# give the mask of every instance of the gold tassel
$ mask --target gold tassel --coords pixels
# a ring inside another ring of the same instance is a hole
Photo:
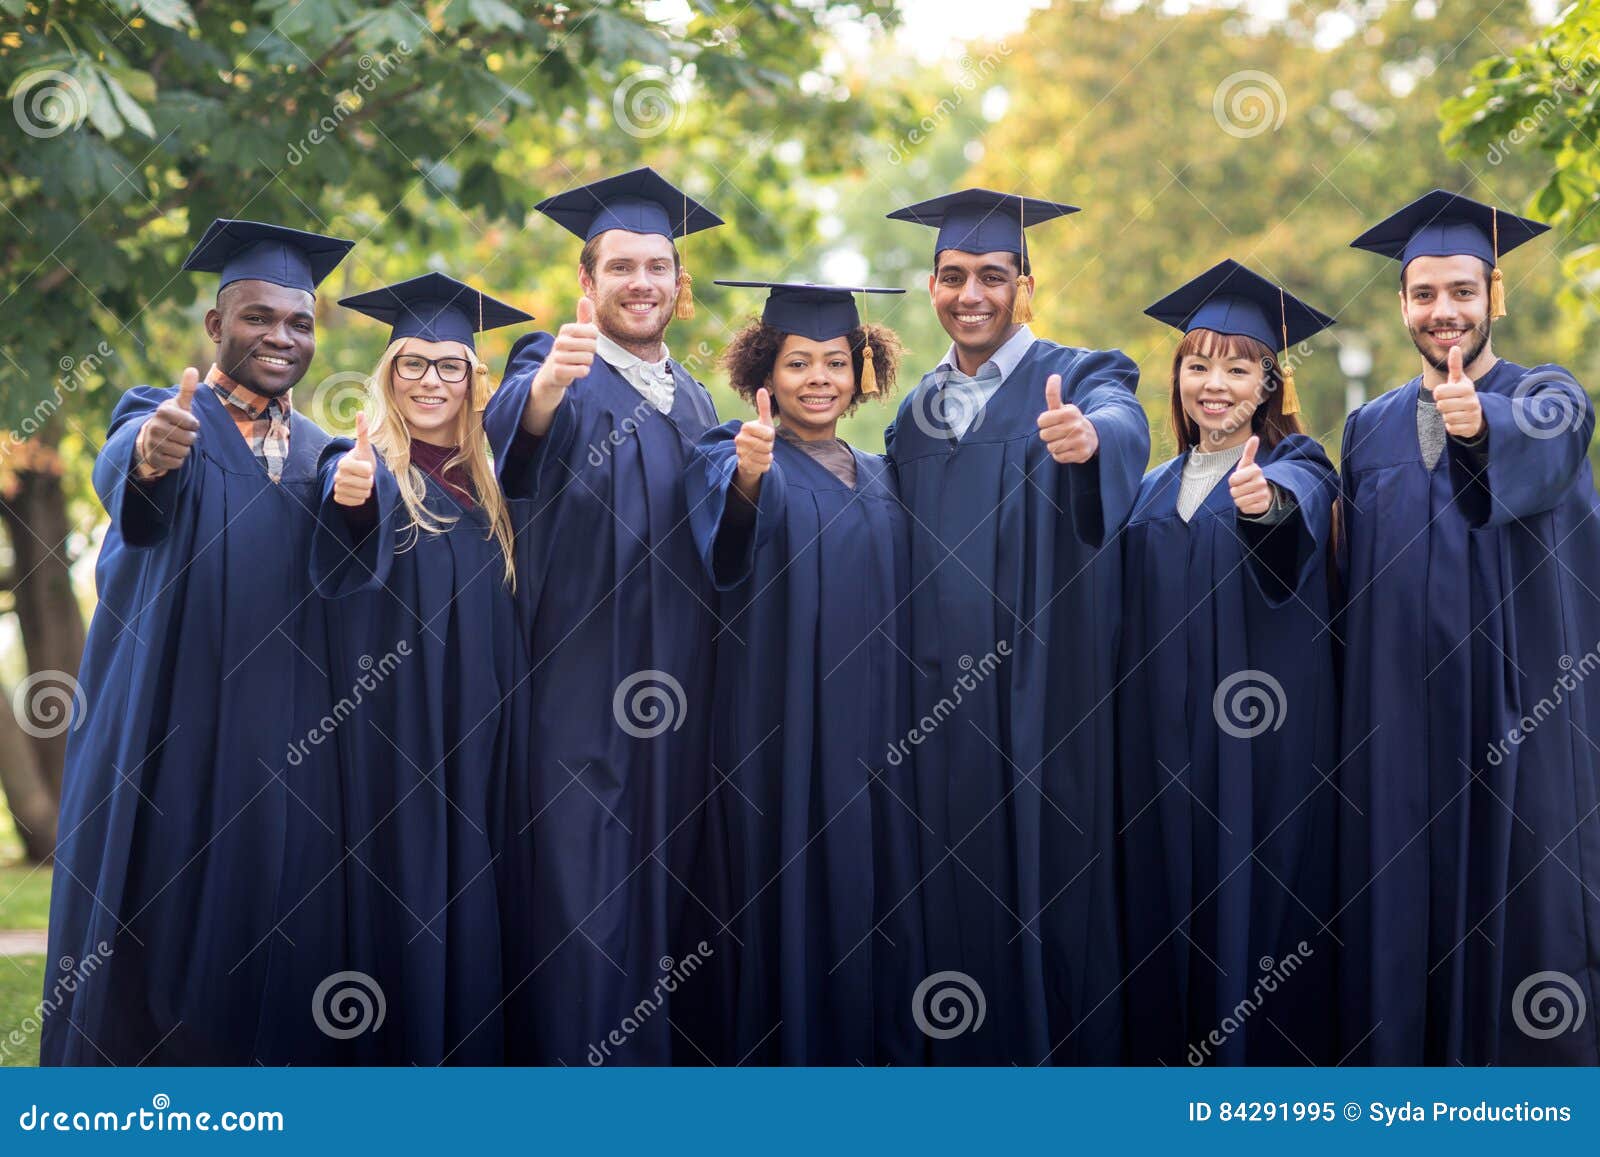
[[[1017,324],[1026,324],[1034,320],[1034,314],[1031,303],[1031,279],[1027,277],[1020,277],[1012,313],[1013,322]]]
[[[689,320],[694,318],[695,312],[692,285],[693,278],[687,269],[681,269],[680,288],[675,309],[675,317],[680,320]]]
[[[1492,270],[1489,289],[1490,315],[1491,319],[1498,319],[1507,316],[1504,284],[1501,270],[1497,267]]]
[[[873,351],[870,336],[864,338],[862,368],[860,378],[860,391],[864,396],[878,393],[878,385],[876,377]]]
[[[475,412],[481,412],[485,410],[493,392],[490,386],[490,376],[488,368],[480,363],[474,369],[472,407]]]
[[[1297,414],[1300,408],[1293,367],[1285,363],[1282,367],[1282,414],[1287,415]]]
[[[1495,319],[1504,317],[1507,313],[1503,280],[1498,264],[1498,210],[1491,207],[1492,237],[1492,248],[1494,256],[1494,266],[1490,278],[1490,318]]]

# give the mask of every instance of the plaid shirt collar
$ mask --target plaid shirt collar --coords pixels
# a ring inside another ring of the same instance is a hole
[[[288,391],[276,398],[265,397],[233,380],[213,364],[206,376],[206,381],[217,397],[223,402],[259,464],[274,484],[280,481],[289,450],[291,401]]]
[[[274,402],[278,403],[280,414],[276,415],[286,422],[292,406],[292,389],[276,398],[266,397],[235,381],[213,363],[204,379],[222,402],[252,419],[268,418]]]

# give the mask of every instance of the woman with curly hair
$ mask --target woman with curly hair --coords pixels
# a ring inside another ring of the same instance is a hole
[[[910,674],[904,655],[908,528],[886,460],[856,450],[837,438],[837,423],[867,396],[890,394],[901,349],[889,328],[862,324],[853,294],[902,291],[758,282],[718,282],[771,290],[762,316],[739,331],[723,357],[733,388],[758,411],[755,421],[732,421],[704,435],[686,473],[691,523],[702,560],[720,594],[714,767],[729,789],[718,794],[730,852],[731,911],[726,917],[738,940],[731,1055],[758,1064],[920,1063],[924,1038],[913,1025],[911,994],[923,976],[915,856],[917,844],[904,750]]]
[[[312,552],[312,577],[321,596],[335,600],[333,687],[348,699],[333,711],[343,782],[348,859],[324,888],[342,888],[346,907],[344,969],[367,974],[385,995],[388,1022],[382,1032],[357,1035],[329,1059],[392,1064],[494,1064],[504,1059],[501,909],[522,856],[509,854],[500,827],[508,767],[520,766],[528,663],[515,620],[512,524],[489,458],[481,415],[490,393],[489,373],[474,349],[474,334],[530,317],[440,273],[344,299],[340,304],[392,325],[390,341],[371,376],[355,442],[337,438],[323,454],[319,528]]]

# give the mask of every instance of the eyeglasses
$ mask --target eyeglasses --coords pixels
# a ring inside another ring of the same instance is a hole
[[[465,381],[471,370],[471,365],[466,359],[455,357],[432,359],[416,355],[403,355],[395,359],[393,363],[396,375],[403,380],[414,381],[424,378],[430,366],[434,368],[441,382],[453,384]]]

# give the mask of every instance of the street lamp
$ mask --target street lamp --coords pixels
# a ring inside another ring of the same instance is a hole
[[[1338,358],[1340,369],[1346,378],[1345,395],[1345,408],[1347,413],[1359,408],[1366,401],[1367,379],[1372,370],[1373,361],[1371,350],[1365,339],[1353,335],[1344,338],[1339,345]]]

